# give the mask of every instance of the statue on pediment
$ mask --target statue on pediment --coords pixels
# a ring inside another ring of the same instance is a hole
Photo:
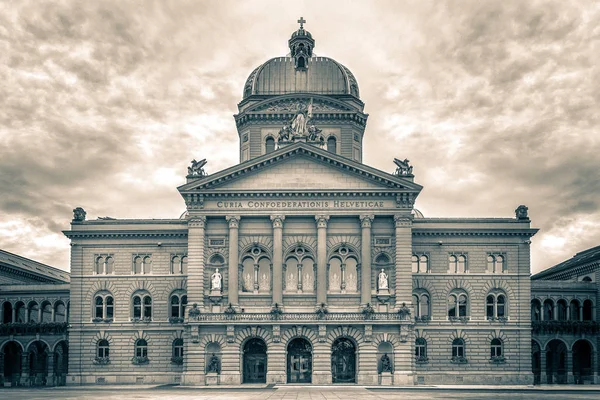
[[[205,159],[204,159],[200,161],[196,161],[195,159],[191,161],[191,165],[188,168],[188,176],[195,176],[200,177],[205,176],[207,175],[203,167],[207,164],[207,160]]]
[[[295,114],[291,121],[280,129],[278,138],[278,142],[294,141],[295,138],[306,138],[308,142],[319,143],[324,144],[324,138],[320,135],[321,131],[315,125],[310,123],[312,119],[313,111],[313,101],[312,100],[306,105],[301,101],[295,104]]]
[[[394,159],[394,163],[396,164],[397,168],[395,172],[395,175],[400,176],[408,176],[412,175],[413,167],[409,164],[409,160],[407,159],[402,160],[395,158]]]
[[[73,210],[73,221],[85,221],[86,217],[86,212],[83,208],[79,207],[78,207]]]
[[[524,205],[519,205],[515,211],[516,217],[519,220],[529,220],[528,211],[528,207],[527,207]]]

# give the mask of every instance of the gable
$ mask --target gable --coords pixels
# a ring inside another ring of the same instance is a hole
[[[272,191],[287,190],[366,190],[389,189],[387,185],[359,175],[330,164],[320,162],[302,155],[296,155],[273,164],[268,165],[239,177],[234,180],[212,187],[218,189],[238,191],[255,190],[268,190]]]

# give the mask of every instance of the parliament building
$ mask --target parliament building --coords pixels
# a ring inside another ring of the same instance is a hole
[[[76,207],[70,229],[63,232],[71,240],[71,275],[3,251],[0,256],[0,299],[3,323],[0,330],[0,374],[5,385],[156,384],[208,385],[271,384],[338,384],[380,385],[584,383],[597,381],[599,347],[597,313],[600,250],[583,267],[557,266],[530,279],[530,243],[537,230],[531,227],[527,206],[518,206],[511,218],[428,218],[413,207],[422,188],[408,160],[390,160],[390,173],[362,163],[367,120],[357,80],[349,69],[333,59],[313,55],[315,41],[301,21],[289,40],[290,55],[270,59],[250,73],[234,118],[239,137],[239,164],[220,171],[210,171],[206,160],[192,162],[179,190],[187,210],[180,218],[138,220],[105,218],[87,219],[85,209]]]

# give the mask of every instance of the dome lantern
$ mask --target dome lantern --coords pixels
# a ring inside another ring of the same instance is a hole
[[[303,24],[307,21],[302,17],[297,21],[300,25],[300,28],[295,32],[292,35],[288,42],[291,54],[291,57],[294,59],[295,69],[306,70],[308,67],[308,60],[312,55],[312,51],[315,45],[315,41],[310,33],[303,28]]]

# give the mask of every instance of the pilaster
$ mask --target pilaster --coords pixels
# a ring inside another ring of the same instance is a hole
[[[239,289],[238,279],[239,263],[239,249],[239,226],[240,216],[227,216],[226,219],[228,221],[229,229],[229,249],[228,272],[229,281],[228,286],[228,302],[235,306],[239,305],[238,293]]]
[[[409,215],[398,214],[394,216],[395,230],[395,248],[396,284],[395,290],[396,302],[396,308],[398,308],[404,303],[409,306],[412,300],[412,272],[411,268],[412,248],[412,217]]]
[[[282,289],[283,281],[282,271],[283,259],[283,240],[282,236],[283,230],[283,222],[286,216],[280,215],[274,215],[269,218],[271,218],[273,229],[273,304],[283,305],[283,287]]]
[[[327,224],[329,219],[329,215],[317,215],[315,216],[317,227],[317,304],[327,303],[327,228]]]
[[[375,215],[360,215],[361,227],[361,271],[362,275],[361,284],[361,306],[371,302],[372,277],[371,276],[371,225]]]
[[[202,309],[204,305],[204,268],[205,262],[204,258],[205,248],[205,236],[206,216],[193,216],[188,222],[188,267],[187,290],[188,305],[197,304]],[[187,307],[188,311],[193,307]]]

